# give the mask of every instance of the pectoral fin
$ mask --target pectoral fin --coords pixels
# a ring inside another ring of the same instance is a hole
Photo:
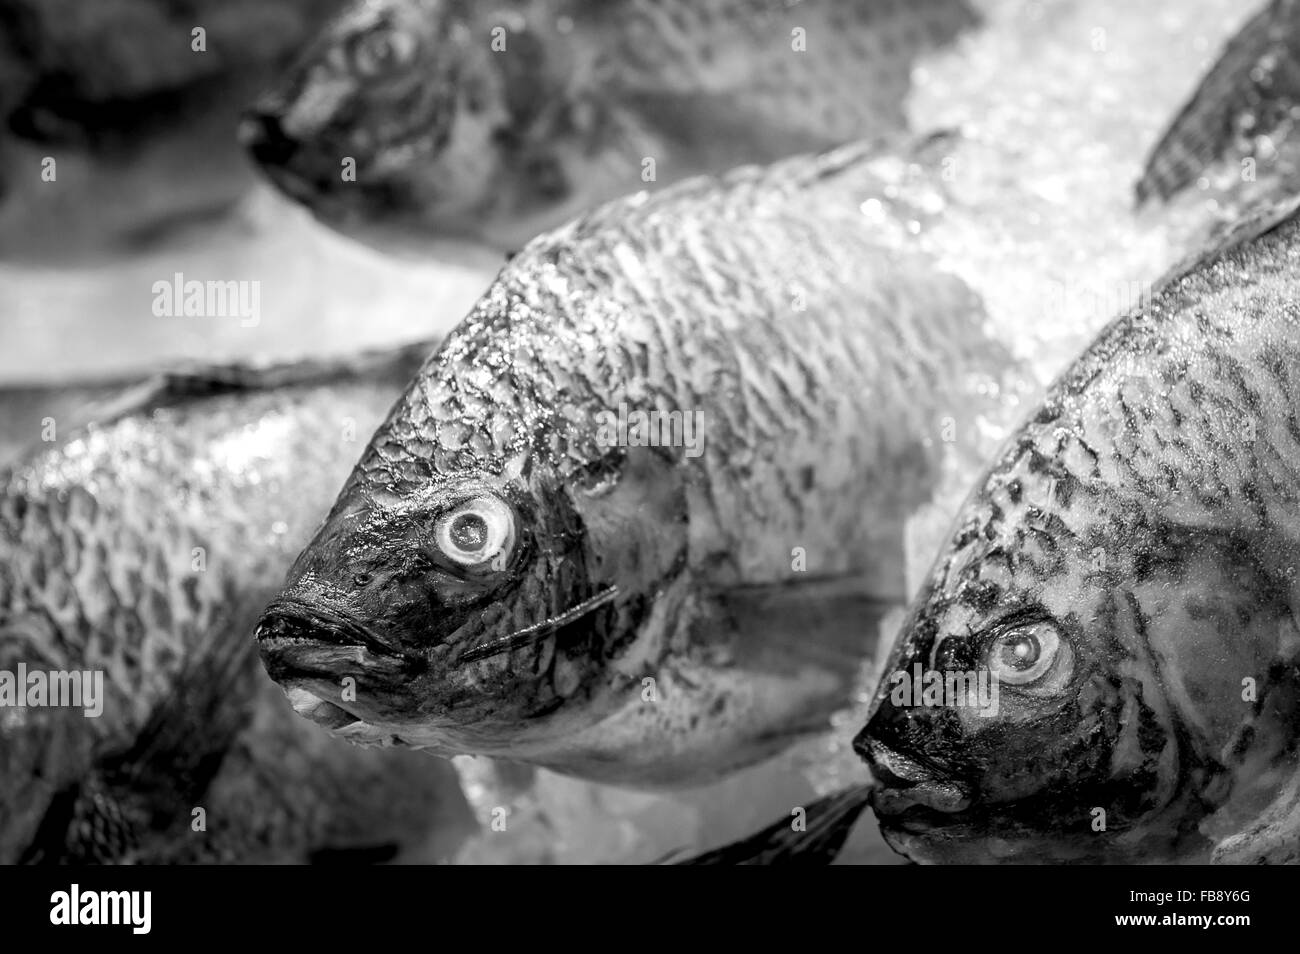
[[[821,799],[806,808],[802,825],[796,825],[793,818],[783,818],[753,836],[720,848],[676,863],[685,865],[827,865],[838,855],[862,811],[867,806],[873,785],[862,785],[839,792]]]
[[[902,598],[881,597],[870,593],[863,578],[857,575],[797,577],[769,584],[743,586],[719,592],[717,599],[720,610],[736,629],[738,657],[753,668],[784,670],[802,665],[810,665],[842,674],[852,680],[876,653],[881,637],[880,626],[887,613],[904,605]]]
[[[343,380],[379,380],[400,386],[414,377],[424,359],[437,347],[439,341],[423,341],[394,349],[369,352],[353,357],[257,365],[239,363],[189,366],[162,372],[123,386],[120,390],[83,408],[76,424],[105,424],[125,416],[228,393],[270,390],[301,385],[305,386]]]

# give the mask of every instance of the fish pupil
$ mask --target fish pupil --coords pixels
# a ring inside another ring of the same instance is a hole
[[[1002,649],[1002,659],[1005,664],[1015,669],[1022,670],[1031,668],[1038,660],[1041,651],[1037,640],[1031,635],[1022,633],[1008,639]]]
[[[479,514],[461,514],[454,520],[450,529],[450,538],[455,545],[462,550],[472,552],[482,549],[486,542],[488,529],[486,522]]]

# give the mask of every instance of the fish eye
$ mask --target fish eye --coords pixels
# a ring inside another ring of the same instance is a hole
[[[440,550],[452,560],[466,566],[476,566],[508,555],[514,544],[515,533],[513,513],[503,501],[491,496],[479,496],[466,501],[440,517],[435,527],[435,540]]]
[[[1028,625],[1018,625],[1007,629],[995,636],[989,643],[985,651],[986,663],[991,673],[1003,684],[1026,688],[1036,692],[1053,692],[1059,690],[1070,677],[1073,667],[1073,654],[1068,640],[1063,639],[1055,626],[1047,621]]]
[[[355,70],[361,77],[372,77],[404,66],[414,57],[416,41],[411,35],[396,28],[391,23],[381,23],[369,31],[355,35],[351,49],[351,59]]]

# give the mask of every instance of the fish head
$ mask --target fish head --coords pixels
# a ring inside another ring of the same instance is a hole
[[[1277,593],[1231,544],[1177,529],[1148,490],[1130,494],[1106,463],[1114,433],[1049,416],[1015,440],[965,504],[950,539],[907,616],[855,746],[882,784],[874,805],[890,844],[916,861],[1066,862],[1204,860],[1209,844],[1197,828],[1222,788],[1220,753],[1239,743],[1251,709],[1238,706],[1241,676],[1268,669],[1252,648],[1272,640],[1287,623]]]
[[[474,666],[446,665],[443,657],[522,629],[501,607],[530,585],[539,536],[551,535],[534,521],[545,513],[521,487],[488,474],[470,472],[453,476],[427,488],[418,498],[384,501],[364,491],[348,494],[291,570],[288,586],[263,616],[257,635],[270,673],[286,688],[302,690],[321,700],[336,700],[346,711],[319,704],[301,693],[290,696],[312,707],[306,714],[333,729],[361,720],[371,725],[401,725],[425,720],[462,719],[484,726],[511,700],[522,700],[511,684],[523,674],[494,669],[490,685],[479,684]]]
[[[515,0],[485,6],[456,0],[367,0],[350,4],[330,22],[275,87],[264,94],[246,113],[240,128],[241,141],[276,186],[329,223],[364,236],[381,228],[412,234],[431,229],[450,234],[473,234],[487,207],[499,201],[504,186],[527,172],[543,187],[554,172],[541,161],[520,156],[525,133],[556,98],[555,64],[563,60],[547,53],[554,30],[541,30],[524,14],[530,7]]]
[[[286,585],[260,621],[257,635],[264,664],[299,712],[352,742],[407,745],[444,754],[502,754],[539,764],[566,763],[577,734],[628,701],[629,687],[640,691],[640,672],[610,673],[611,660],[632,651],[660,584],[679,562],[686,543],[680,465],[652,453],[620,464],[622,449],[598,446],[582,412],[513,407],[543,386],[528,380],[529,361],[511,358],[519,391],[486,405],[473,390],[472,374],[450,372],[469,352],[488,365],[507,357],[500,339],[466,342],[454,335],[428,373],[434,385],[416,386],[369,448],[322,527],[291,569]],[[411,432],[411,421],[433,421],[432,440]],[[471,402],[485,415],[467,429]],[[536,429],[520,427],[520,419],[539,421]]]

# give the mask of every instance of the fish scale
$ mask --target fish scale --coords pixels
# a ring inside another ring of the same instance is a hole
[[[258,632],[271,676],[300,695],[302,712],[337,730],[345,708],[347,738],[381,743],[394,739],[442,754],[494,754],[603,780],[648,786],[690,784],[754,760],[817,728],[850,695],[874,643],[879,606],[902,599],[903,522],[935,492],[945,460],[964,450],[941,436],[946,418],[971,450],[981,416],[999,414],[1000,383],[1019,373],[1015,362],[984,334],[979,299],[923,256],[883,245],[860,207],[884,189],[869,168],[872,150],[857,147],[617,201],[524,247],[433,357],[369,443],[324,527],[300,557]],[[703,441],[695,457],[680,431],[667,444],[614,434],[609,419],[650,409],[699,416]],[[476,558],[446,546],[439,530],[471,516],[502,535],[495,552]],[[340,705],[324,694],[344,676],[356,679],[357,699]]]
[[[369,754],[317,733],[290,712],[281,694],[258,669],[248,635],[257,611],[324,509],[350,462],[342,428],[348,417],[363,433],[378,422],[418,360],[402,350],[379,358],[255,371],[223,368],[94,390],[101,405],[57,417],[59,439],[13,461],[0,477],[0,669],[102,671],[103,713],[95,719],[74,708],[0,708],[0,861],[307,861],[313,852],[390,843],[395,852],[428,833],[440,817],[455,831],[458,791],[451,768],[421,759],[378,762]],[[203,805],[211,828],[204,834],[190,831],[190,810]],[[206,550],[206,568],[193,570],[193,547]],[[384,797],[368,806],[355,786]],[[24,407],[43,407],[24,394]]]

